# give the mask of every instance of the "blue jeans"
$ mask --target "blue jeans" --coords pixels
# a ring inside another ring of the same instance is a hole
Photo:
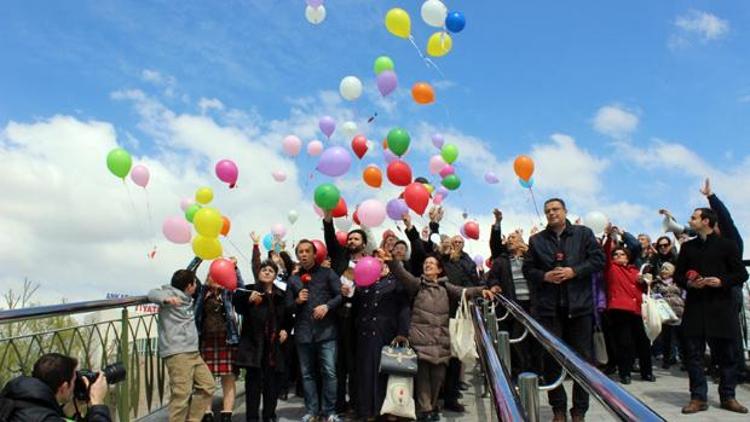
[[[306,414],[311,415],[321,415],[326,417],[335,414],[335,405],[337,389],[336,366],[336,339],[313,343],[297,343],[297,347],[300,363],[303,385]],[[322,409],[318,394],[318,377],[322,378]],[[315,372],[319,367],[320,373]]]

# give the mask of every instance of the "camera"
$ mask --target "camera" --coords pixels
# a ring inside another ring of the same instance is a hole
[[[94,383],[101,373],[105,374],[108,384],[112,385],[123,381],[126,377],[126,368],[122,362],[116,362],[103,368],[100,373],[86,369],[78,370],[74,389],[74,395],[77,400],[84,401],[89,401],[89,387]],[[88,387],[84,381],[84,378],[88,380]]]

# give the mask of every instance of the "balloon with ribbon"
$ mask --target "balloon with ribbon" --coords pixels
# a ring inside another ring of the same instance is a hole
[[[520,185],[524,188],[530,189],[533,187],[534,183],[534,179],[535,178],[531,177],[527,180],[524,180],[520,178],[518,180]]]
[[[313,7],[308,5],[305,10],[305,16],[307,21],[312,24],[317,25],[321,23],[325,20],[326,16],[326,11],[325,6],[321,5],[317,7]]]
[[[392,8],[386,13],[385,22],[386,29],[392,34],[401,38],[409,38],[411,34],[411,22],[409,14],[404,9],[398,8]]]
[[[215,166],[215,172],[217,177],[222,181],[228,184],[230,188],[234,188],[236,184],[238,177],[238,167],[232,160],[224,159],[217,162]]]
[[[390,130],[387,136],[387,143],[388,149],[396,155],[400,157],[408,150],[410,143],[411,139],[409,133],[405,130],[401,128],[395,128]]]
[[[519,155],[514,161],[514,170],[516,174],[520,179],[525,180],[529,180],[533,174],[534,170],[534,163],[530,156],[524,155]]]
[[[295,210],[290,210],[287,216],[288,221],[293,225],[295,224],[299,217],[299,215],[297,211]]]

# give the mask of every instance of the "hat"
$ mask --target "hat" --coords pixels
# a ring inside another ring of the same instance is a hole
[[[395,233],[390,229],[388,229],[384,231],[382,235],[382,240],[386,240],[389,237],[396,237]]]

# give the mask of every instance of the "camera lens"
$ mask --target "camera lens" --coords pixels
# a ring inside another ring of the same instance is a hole
[[[103,368],[102,371],[105,374],[108,384],[115,384],[123,381],[126,377],[127,372],[125,367],[122,362],[117,362]]]

